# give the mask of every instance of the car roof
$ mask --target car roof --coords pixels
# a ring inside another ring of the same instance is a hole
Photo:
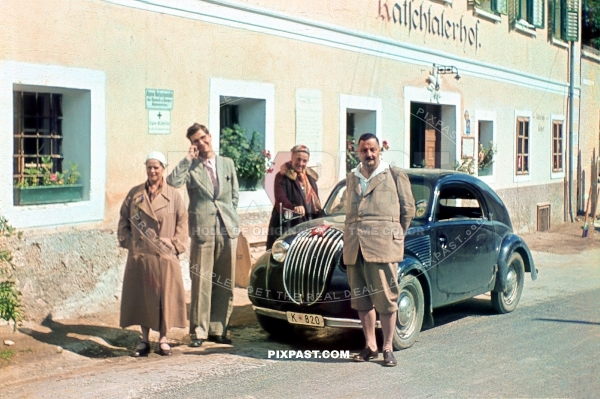
[[[449,176],[464,177],[470,177],[470,175],[466,173],[457,171],[450,170],[436,169],[431,169],[420,168],[416,169],[402,169],[406,174],[410,176],[420,177],[424,179],[431,180],[438,180],[443,177]]]

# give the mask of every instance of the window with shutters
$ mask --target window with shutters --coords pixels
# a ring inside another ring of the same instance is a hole
[[[529,174],[529,131],[530,119],[527,117],[517,117],[516,136],[516,162],[515,169],[517,175],[525,175]]]
[[[474,0],[474,4],[475,8],[488,12],[496,14],[507,14],[507,0]]]
[[[523,25],[528,28],[544,28],[544,19],[545,15],[544,4],[544,0],[516,0],[516,15],[517,23]]]
[[[551,36],[556,39],[565,40],[563,37],[563,13],[565,9],[565,0],[550,0],[548,5],[549,15],[549,31],[551,32]]]

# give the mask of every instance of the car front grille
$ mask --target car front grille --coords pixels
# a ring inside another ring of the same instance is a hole
[[[341,254],[340,250],[343,246],[343,232],[335,228],[329,228],[319,231],[322,227],[299,233],[291,244],[284,263],[284,287],[289,298],[295,303],[305,305],[311,305],[319,301],[326,288],[327,281],[336,265],[340,260]]]

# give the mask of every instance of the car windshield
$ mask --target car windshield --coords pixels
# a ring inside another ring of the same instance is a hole
[[[416,210],[415,219],[420,219],[426,217],[430,199],[431,189],[430,187],[424,179],[418,176],[410,176],[412,193],[415,200]],[[341,214],[345,214],[346,188],[345,183],[337,186],[328,199],[325,209],[326,214],[330,215]]]

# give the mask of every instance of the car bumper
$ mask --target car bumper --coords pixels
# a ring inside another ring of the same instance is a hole
[[[325,327],[342,328],[362,328],[361,320],[355,319],[341,318],[337,318],[326,316],[321,316],[323,319]],[[263,307],[253,306],[253,310],[257,313],[268,317],[285,320],[287,321],[287,313],[284,311],[275,310]],[[376,320],[376,328],[381,328],[380,320]]]

